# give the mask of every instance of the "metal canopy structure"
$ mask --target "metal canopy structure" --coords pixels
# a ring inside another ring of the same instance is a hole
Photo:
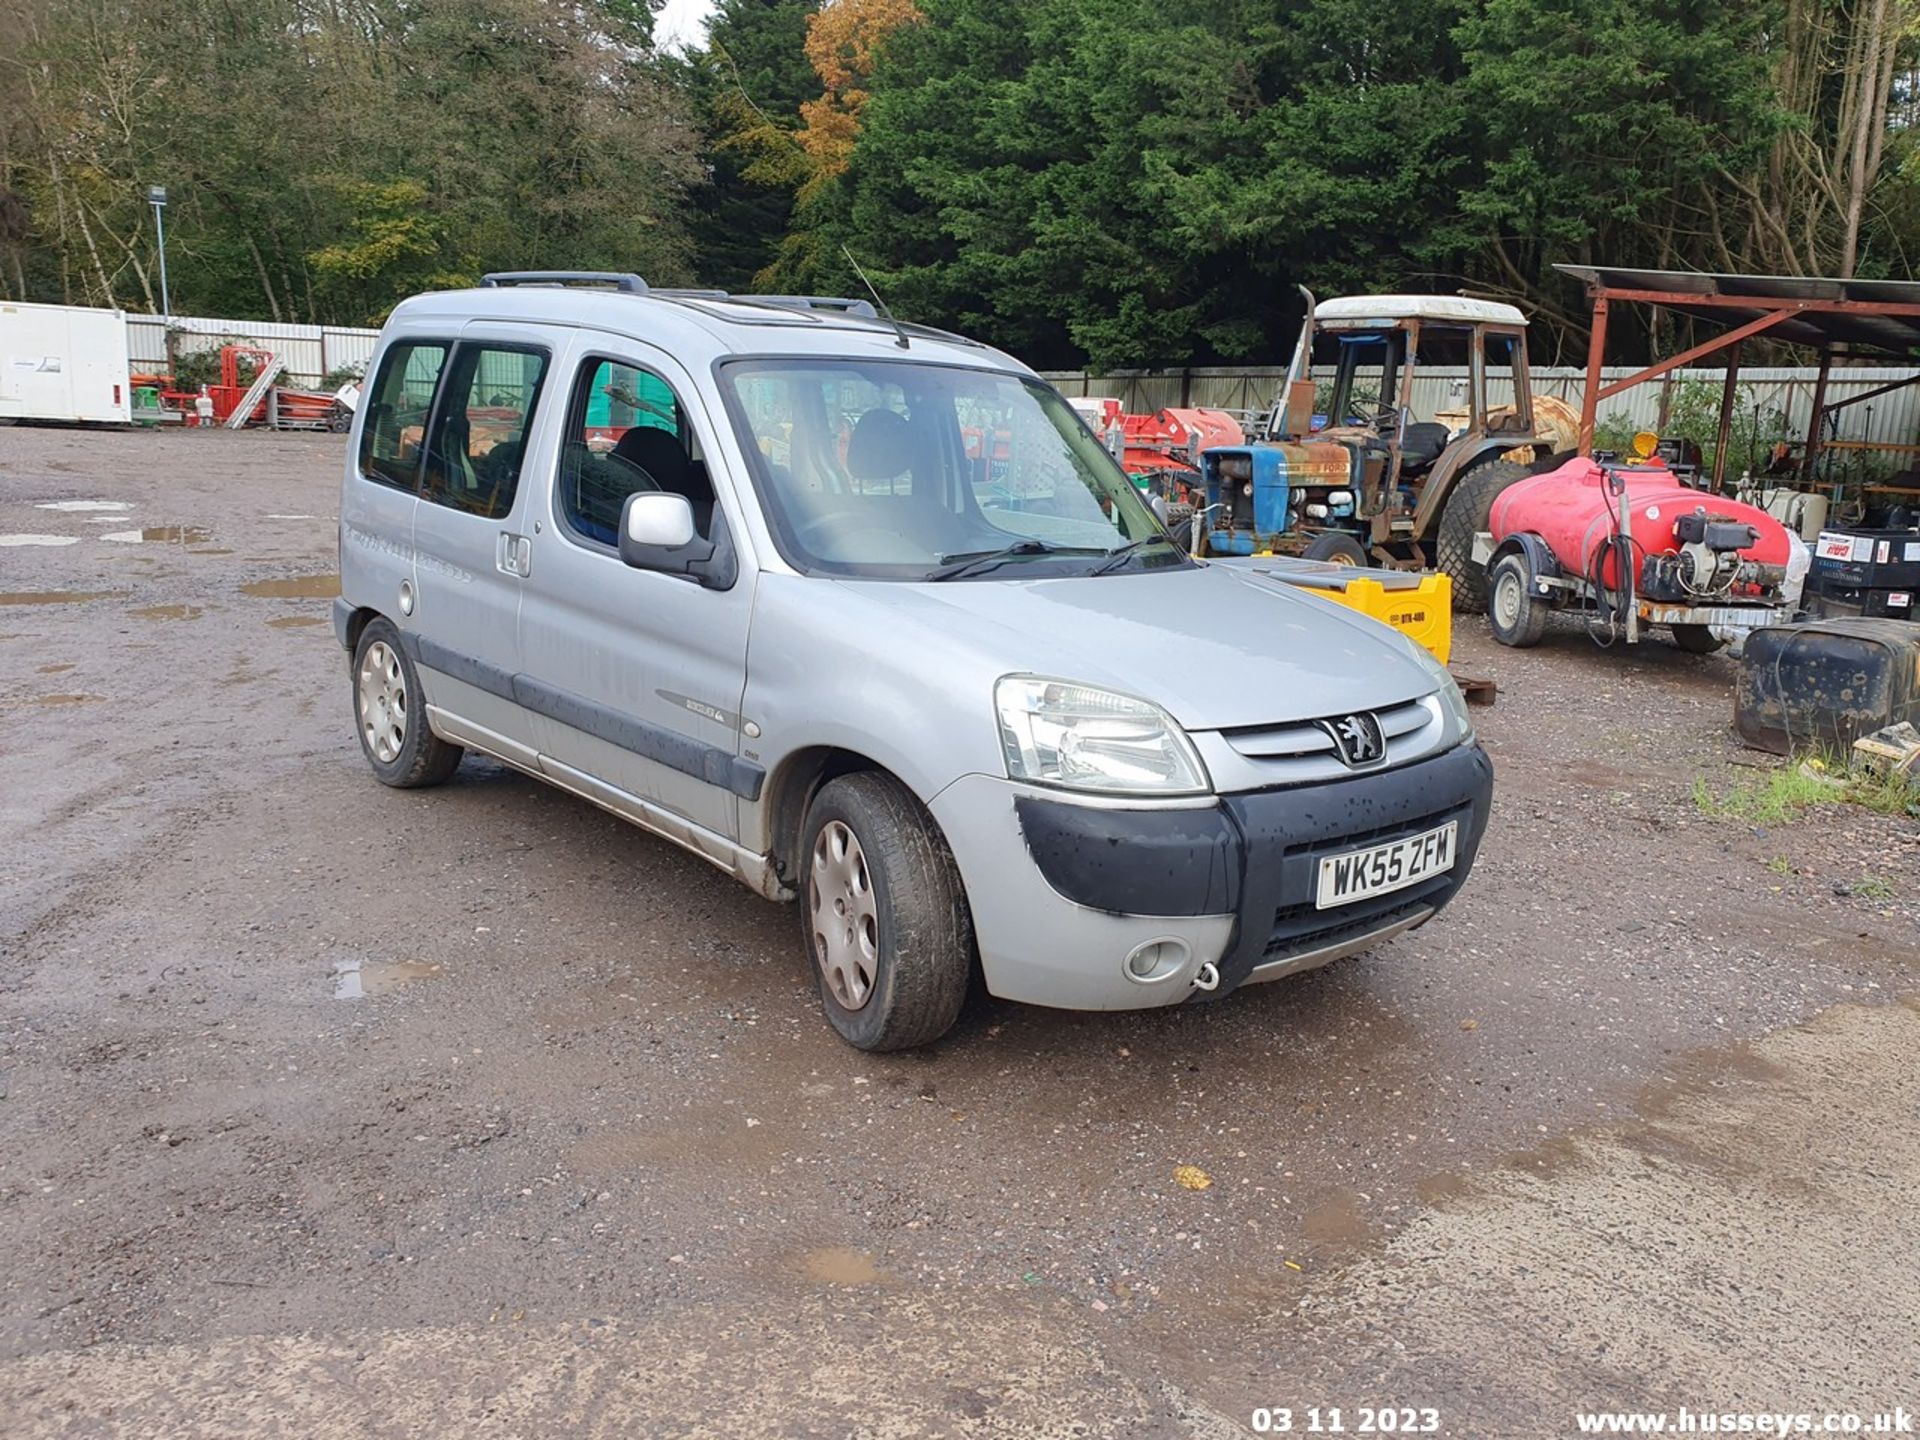
[[[1680,272],[1562,264],[1554,268],[1585,283],[1594,306],[1587,380],[1579,433],[1579,453],[1590,454],[1598,401],[1724,350],[1727,357],[1712,487],[1721,490],[1738,378],[1741,342],[1758,335],[1820,350],[1819,372],[1802,463],[1802,481],[1811,481],[1821,446],[1821,428],[1828,412],[1915,382],[1903,380],[1828,408],[1825,393],[1832,360],[1840,354],[1911,361],[1920,358],[1920,282]],[[1610,385],[1600,383],[1610,303],[1649,304],[1726,328],[1717,336]]]

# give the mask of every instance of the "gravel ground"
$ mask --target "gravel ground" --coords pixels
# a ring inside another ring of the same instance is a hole
[[[1769,830],[1698,804],[1765,772],[1728,732],[1734,665],[1659,644],[1603,653],[1570,625],[1520,654],[1460,620],[1455,669],[1499,681],[1499,703],[1475,713],[1499,771],[1496,812],[1472,885],[1440,920],[1367,956],[1195,1011],[1079,1016],[982,1001],[929,1053],[869,1058],[842,1047],[819,1017],[792,910],[764,903],[684,853],[500,767],[472,760],[440,791],[392,793],[371,781],[349,728],[345,666],[328,626],[340,438],[11,430],[0,440],[0,1430],[9,1433],[585,1433],[847,1435],[1240,1435],[1257,1405],[1433,1405],[1447,1435],[1565,1434],[1577,1405],[1920,1409],[1912,1078],[1920,952],[1920,824],[1833,805]]]

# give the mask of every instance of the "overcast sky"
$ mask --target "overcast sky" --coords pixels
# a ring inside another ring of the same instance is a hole
[[[713,0],[666,0],[656,18],[656,36],[664,46],[677,50],[683,50],[702,41],[705,24],[714,7]]]

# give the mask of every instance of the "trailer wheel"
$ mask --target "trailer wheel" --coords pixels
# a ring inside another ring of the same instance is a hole
[[[1707,655],[1719,651],[1727,642],[1713,634],[1705,624],[1676,624],[1670,627],[1676,646],[1687,653],[1698,655]]]
[[[1511,485],[1530,476],[1529,467],[1510,460],[1497,460],[1476,466],[1458,479],[1441,515],[1436,534],[1435,548],[1438,567],[1451,578],[1455,610],[1470,611],[1485,609],[1488,601],[1488,579],[1485,569],[1472,558],[1475,535],[1488,530],[1491,509],[1497,496]]]
[[[1494,636],[1499,643],[1514,648],[1529,648],[1540,643],[1546,623],[1547,608],[1533,592],[1530,567],[1523,555],[1510,554],[1496,562],[1491,573],[1487,611]]]

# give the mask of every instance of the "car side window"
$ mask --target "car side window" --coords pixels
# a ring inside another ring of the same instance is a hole
[[[389,346],[369,393],[370,408],[361,435],[359,470],[366,479],[407,491],[417,490],[423,439],[434,397],[450,346],[444,342],[402,341]]]
[[[432,422],[432,433],[425,448],[421,494],[426,501],[487,518],[504,518],[512,508],[523,466],[526,438],[549,362],[546,351],[503,345],[463,344],[456,348]]]
[[[678,395],[663,378],[640,366],[607,357],[587,357],[578,371],[570,403],[562,447],[557,503],[567,528],[580,538],[610,547],[616,546],[622,509],[628,496],[643,490],[665,490],[688,498],[699,534],[710,535],[715,495],[701,451]]]

